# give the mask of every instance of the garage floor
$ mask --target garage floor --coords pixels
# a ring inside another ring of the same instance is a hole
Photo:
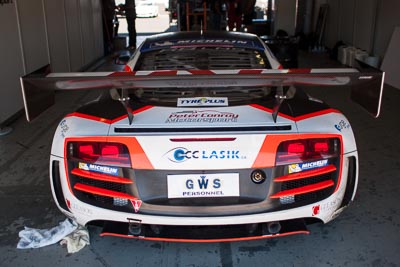
[[[54,245],[38,249],[17,250],[18,232],[25,226],[37,228],[52,228],[65,218],[57,209],[51,197],[48,179],[48,161],[53,133],[62,116],[94,97],[93,93],[82,92],[57,94],[57,104],[31,124],[22,117],[12,125],[14,131],[9,135],[0,138],[0,266],[177,266],[349,266],[400,266],[400,140],[400,91],[387,85],[384,92],[381,117],[374,120],[360,108],[348,101],[348,91],[333,89],[321,92],[315,89],[310,90],[311,94],[327,101],[330,105],[343,111],[350,121],[357,139],[360,158],[360,182],[356,200],[340,217],[326,225],[316,224],[309,227],[311,234],[248,242],[199,244],[185,243],[169,243],[133,240],[110,237],[99,237],[100,228],[90,227],[91,245],[75,254],[69,255],[64,247]],[[300,65],[304,67],[317,64],[325,67],[338,64],[329,60],[325,54],[301,55]],[[112,64],[104,64],[102,70],[113,68]]]

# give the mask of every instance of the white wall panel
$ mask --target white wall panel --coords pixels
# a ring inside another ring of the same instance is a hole
[[[93,27],[94,41],[94,46],[96,56],[102,55],[104,52],[103,40],[102,19],[102,12],[101,1],[97,0],[92,0],[93,23],[94,29]]]
[[[365,50],[369,53],[373,52],[372,51],[373,45],[373,39],[374,35],[376,14],[377,4],[377,0],[356,0],[355,10],[354,33],[353,40],[354,38],[354,46],[361,49]]]
[[[65,3],[66,20],[67,28],[67,35],[70,60],[71,71],[76,71],[80,69],[84,64],[83,55],[83,47],[81,30],[80,13],[80,9],[79,0],[66,0]]]
[[[80,15],[83,43],[84,61],[84,65],[86,65],[92,63],[96,58],[95,49],[94,41],[95,43],[93,30],[94,29],[93,22],[93,18],[92,16],[88,16],[88,14],[92,14],[92,8],[91,1],[85,0],[80,0]]]
[[[64,72],[71,71],[69,59],[68,41],[67,34],[67,26],[66,22],[64,0],[44,0],[45,5],[46,21],[50,54],[50,59],[52,71],[57,72]]]
[[[1,37],[0,46],[0,123],[4,121],[17,112],[23,107],[21,91],[19,83],[19,77],[24,74],[24,68],[20,42],[18,22],[16,10],[16,3],[2,5],[0,9],[0,16],[2,23],[0,23],[0,39]]]
[[[329,9],[327,17],[326,25],[325,38],[325,45],[328,47],[334,47],[336,43],[340,40],[339,32],[340,10],[340,1],[336,0],[332,0],[328,2],[329,6]]]
[[[348,44],[353,44],[354,24],[355,4],[355,0],[340,0],[340,11],[338,15],[339,17],[339,35],[341,40]]]
[[[394,30],[396,26],[400,26],[400,0],[379,0],[378,2],[376,26],[375,29],[374,48],[373,50],[374,54],[379,56],[382,60],[385,54]]]
[[[296,19],[296,0],[275,0],[275,6],[276,10],[275,17],[275,32],[280,29],[284,30],[290,35],[294,35],[295,31]]]
[[[31,72],[42,67],[50,62],[48,51],[46,30],[45,25],[44,9],[42,0],[18,0],[17,3],[20,28],[22,44],[24,55],[25,67],[27,72]]]
[[[1,5],[0,12],[0,125],[23,108],[19,77],[38,69],[43,66],[50,63],[54,71],[78,71],[87,64],[91,63],[103,56],[103,49],[101,15],[101,0],[14,0]]]

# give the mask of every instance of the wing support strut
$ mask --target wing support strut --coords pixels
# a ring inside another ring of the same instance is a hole
[[[122,89],[120,89],[120,93],[117,88],[111,88],[110,91],[111,98],[118,101],[123,105],[126,110],[128,117],[130,126],[132,123],[134,118],[133,111],[133,110],[130,104],[130,97],[127,95],[126,90]]]
[[[278,86],[276,90],[275,101],[275,103],[273,109],[272,116],[275,123],[276,123],[278,114],[282,103],[285,101],[283,100],[291,99],[295,96],[296,90],[297,89],[293,86],[290,86],[285,95],[284,92],[283,86]]]

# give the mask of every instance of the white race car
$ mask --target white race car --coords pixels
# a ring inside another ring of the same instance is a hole
[[[117,72],[50,73],[44,69],[22,78],[24,100],[28,120],[32,120],[52,104],[54,90],[110,89],[98,99],[65,116],[60,123],[54,136],[50,160],[50,179],[53,195],[59,209],[82,225],[93,223],[104,226],[102,234],[154,240],[197,242],[210,242],[248,240],[303,233],[308,233],[306,223],[317,220],[326,223],[336,217],[354,198],[358,180],[358,157],[356,144],[350,124],[343,114],[306,94],[301,88],[317,85],[323,91],[325,87],[346,86],[352,90],[352,98],[377,117],[379,113],[384,74],[370,69],[282,69],[263,42],[254,35],[239,33],[203,33],[191,32],[159,35],[146,40],[126,65],[125,71]]]

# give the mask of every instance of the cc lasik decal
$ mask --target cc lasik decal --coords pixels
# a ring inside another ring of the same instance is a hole
[[[245,159],[245,156],[242,156],[239,150],[190,150],[186,148],[182,147],[178,147],[170,150],[164,155],[172,162],[179,163],[184,162],[191,159],[195,160],[200,159]]]

